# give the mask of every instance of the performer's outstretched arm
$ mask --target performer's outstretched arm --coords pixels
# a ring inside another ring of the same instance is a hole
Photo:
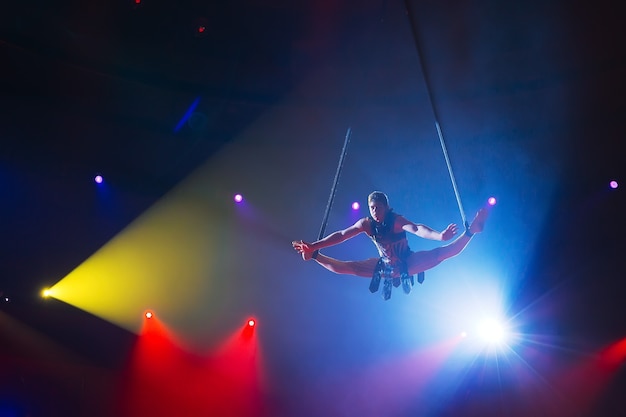
[[[489,212],[484,208],[478,211],[469,228],[465,232],[452,242],[443,246],[429,250],[412,253],[408,260],[409,273],[413,274],[433,268],[442,262],[461,253],[471,240],[474,234],[482,232]],[[303,259],[307,261],[313,259],[320,265],[333,273],[353,275],[365,277],[372,277],[378,259],[374,258],[358,261],[342,261],[329,257],[318,252],[312,245],[302,241],[291,242],[295,249],[301,254]]]
[[[483,231],[484,225],[488,216],[488,209],[482,208],[477,213],[468,229],[453,241],[446,245],[425,251],[420,251],[412,253],[407,261],[408,268],[410,274],[415,274],[433,268],[442,262],[455,256],[461,253],[469,243],[474,235]]]
[[[446,241],[452,239],[456,235],[458,228],[456,224],[449,224],[445,230],[441,232],[439,232],[428,226],[423,224],[413,222],[407,219],[403,216],[398,216],[396,221],[400,223],[404,231],[414,234],[422,238],[439,241]]]
[[[360,233],[364,232],[364,219],[359,219],[354,225],[342,230],[336,231],[317,241],[309,243],[301,240],[292,242],[292,245],[296,251],[304,255],[304,251],[310,251],[311,253],[320,249],[331,246],[336,245],[357,235]]]

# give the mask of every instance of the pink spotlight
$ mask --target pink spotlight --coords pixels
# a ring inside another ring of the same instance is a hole
[[[94,181],[99,184],[101,184],[103,181],[103,177],[101,175],[97,175],[94,177]]]
[[[353,202],[352,205],[352,209],[356,211],[357,210],[359,210],[360,206],[361,205],[357,202]]]
[[[610,181],[610,186],[613,190],[614,189],[618,188],[618,184],[617,181],[613,180],[614,181]]]
[[[494,206],[496,203],[497,202],[495,197],[490,197],[488,200],[488,204],[492,206]]]
[[[240,194],[236,194],[234,197],[234,201],[237,203],[241,203],[243,200],[243,196]]]

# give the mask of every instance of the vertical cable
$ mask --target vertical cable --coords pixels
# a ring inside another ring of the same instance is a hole
[[[349,127],[346,134],[342,151],[340,157],[335,176],[327,204],[322,223],[318,237],[318,240],[322,239],[324,236],[327,223],[329,215],[334,199],[336,193],[337,185],[339,180],[345,157],[346,153],[351,134],[351,128]]]
[[[439,122],[438,114],[431,92],[429,78],[424,64],[424,60],[418,39],[416,27],[413,17],[414,15],[410,6],[410,0],[404,0],[405,5],[418,56],[420,66],[423,74],[423,78],[426,90],[433,114],[436,129],[444,156],[451,181],[459,209],[463,224],[467,229],[469,226],[463,207],[458,189],[445,143],[442,131]]]

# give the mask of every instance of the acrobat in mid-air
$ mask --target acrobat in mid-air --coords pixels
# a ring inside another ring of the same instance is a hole
[[[408,294],[415,282],[414,275],[435,267],[443,261],[459,254],[468,245],[474,234],[482,232],[489,212],[484,208],[479,210],[473,220],[457,238],[446,245],[425,251],[413,251],[409,248],[406,232],[412,233],[423,238],[440,241],[450,241],[457,233],[458,228],[456,224],[450,224],[442,233],[422,224],[415,223],[396,213],[390,208],[388,198],[383,192],[375,191],[368,196],[370,216],[359,219],[356,223],[346,229],[334,232],[321,239],[311,243],[300,240],[291,242],[293,247],[306,261],[312,259],[331,272],[371,278],[369,289],[372,293],[378,291],[382,279],[383,283],[382,297],[387,301],[391,296],[392,286],[398,287],[402,285],[403,291]],[[379,257],[362,260],[342,261],[320,254],[319,250],[345,241],[361,233],[365,233],[371,238],[379,253]]]

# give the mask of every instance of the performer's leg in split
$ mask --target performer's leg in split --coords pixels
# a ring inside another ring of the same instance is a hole
[[[326,269],[334,273],[339,274],[352,275],[369,278],[372,278],[375,269],[378,262],[379,258],[371,258],[366,260],[356,261],[343,261],[318,253],[314,260],[320,265]],[[303,258],[306,260],[310,259],[310,254],[303,253]]]
[[[474,234],[482,232],[486,220],[489,212],[483,208],[476,215],[467,231],[449,244],[444,246],[425,251],[416,252],[410,255],[407,261],[410,275],[433,268],[442,262],[457,255],[463,251],[470,241]],[[360,261],[343,261],[329,257],[318,252],[313,259],[313,253],[304,251],[302,254],[304,260],[314,259],[319,264],[326,269],[334,273],[359,276],[368,278],[372,277],[379,258],[372,258]]]
[[[483,208],[477,212],[468,230],[452,242],[448,244],[431,250],[412,253],[407,260],[408,268],[411,275],[431,269],[438,265],[442,262],[456,256],[462,252],[468,244],[474,234],[482,232],[488,215],[487,209]]]

